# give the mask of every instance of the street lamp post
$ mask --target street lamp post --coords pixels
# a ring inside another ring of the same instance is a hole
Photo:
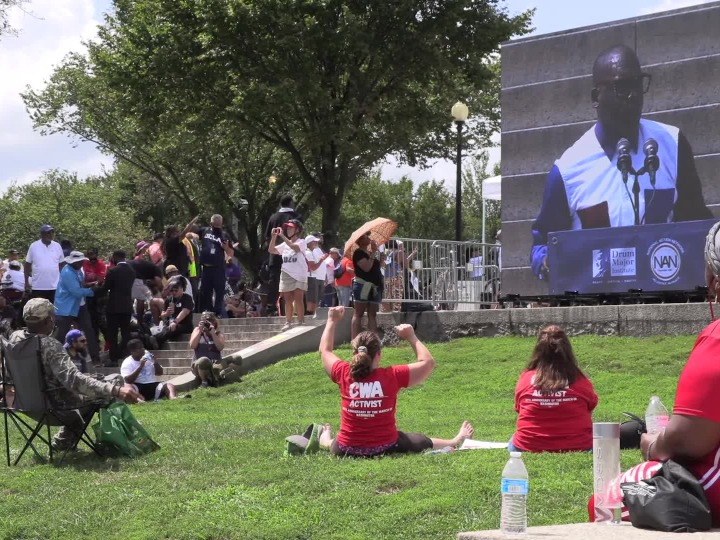
[[[451,113],[457,128],[457,145],[456,168],[456,201],[455,224],[455,241],[461,241],[462,231],[462,212],[461,208],[462,200],[462,132],[464,124],[468,117],[468,106],[459,101],[452,106]]]

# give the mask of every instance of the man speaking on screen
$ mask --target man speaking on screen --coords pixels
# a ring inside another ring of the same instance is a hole
[[[705,205],[691,147],[684,135],[675,127],[642,118],[643,98],[650,85],[650,75],[643,72],[634,50],[624,45],[616,45],[602,52],[595,61],[592,69],[593,85],[591,93],[592,106],[597,111],[597,122],[574,143],[554,164],[547,177],[542,207],[532,229],[531,267],[535,275],[543,280],[549,270],[547,259],[547,234],[554,231],[615,227],[706,219],[713,217]],[[638,172],[639,192],[636,198],[633,192],[636,171]]]

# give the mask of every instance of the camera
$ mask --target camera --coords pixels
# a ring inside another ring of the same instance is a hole
[[[211,323],[207,321],[203,321],[203,327],[205,331],[209,331],[211,327]]]

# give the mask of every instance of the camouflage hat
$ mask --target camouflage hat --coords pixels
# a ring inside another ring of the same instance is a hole
[[[23,317],[27,323],[35,323],[40,322],[50,317],[54,312],[54,305],[49,300],[42,298],[33,298],[27,302],[23,310]]]

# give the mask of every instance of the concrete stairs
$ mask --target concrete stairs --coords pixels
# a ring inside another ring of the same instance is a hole
[[[285,317],[258,317],[254,318],[222,319],[220,323],[220,328],[226,339],[223,353],[224,357],[238,352],[255,344],[278,335],[281,328],[285,323]],[[150,351],[164,368],[164,374],[158,378],[161,380],[169,380],[188,372],[192,363],[193,351],[189,349],[189,342],[190,334],[185,334],[176,340],[165,343],[162,349]],[[119,368],[97,368],[96,372],[105,374],[119,373]],[[194,318],[197,325],[199,315],[195,314]]]

